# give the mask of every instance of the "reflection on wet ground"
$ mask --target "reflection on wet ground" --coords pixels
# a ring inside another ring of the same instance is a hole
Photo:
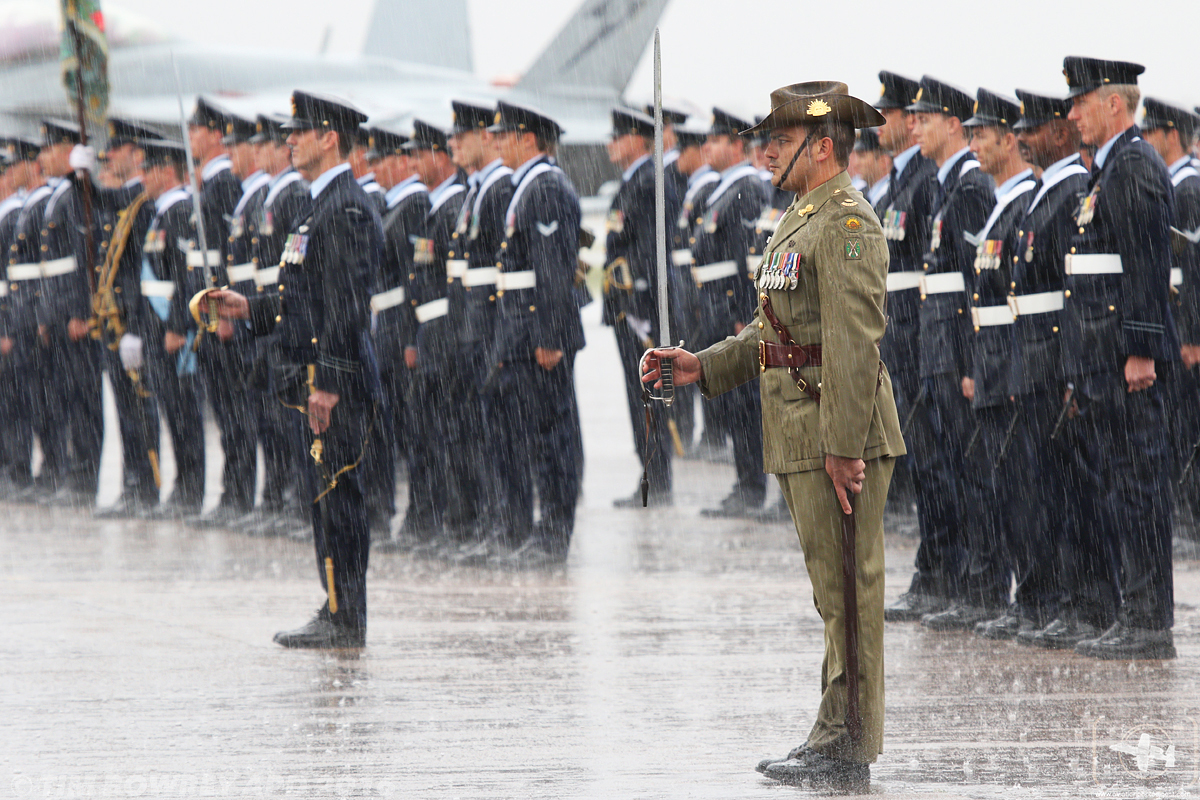
[[[777,785],[753,772],[755,762],[801,743],[817,706],[822,634],[799,549],[788,527],[704,519],[696,513],[733,483],[731,466],[684,461],[677,472],[676,509],[615,512],[610,500],[631,490],[637,476],[620,388],[604,377],[612,367],[611,338],[593,328],[579,376],[589,462],[576,541],[566,569],[547,573],[492,572],[399,555],[372,555],[368,648],[332,654],[285,651],[270,643],[272,632],[304,621],[321,601],[309,545],[162,523],[100,521],[83,512],[0,505],[0,600],[5,610],[0,649],[0,797],[305,798],[776,798],[813,794]],[[1200,798],[1200,561],[1176,561],[1177,661],[1157,663],[1103,662],[905,625],[887,627],[887,749],[873,769],[872,796],[882,798]],[[887,552],[889,600],[906,588],[914,552],[911,519],[891,519]]]

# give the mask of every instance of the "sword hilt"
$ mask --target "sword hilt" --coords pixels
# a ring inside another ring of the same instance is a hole
[[[660,357],[651,355],[647,357],[657,359],[661,383],[660,387],[649,387],[649,394],[650,399],[660,402],[669,407],[673,404],[675,397],[673,378],[673,359],[669,357]],[[681,340],[677,346],[682,348],[685,343]]]

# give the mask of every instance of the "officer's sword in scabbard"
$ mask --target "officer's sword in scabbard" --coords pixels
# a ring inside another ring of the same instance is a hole
[[[186,156],[187,168],[191,189],[191,197],[196,224],[197,236],[201,257],[205,286],[205,291],[215,288],[212,272],[212,266],[209,262],[200,189],[183,102],[181,83],[178,68],[172,51],[171,60],[175,78],[180,119],[180,127]],[[208,311],[207,331],[214,334],[217,330],[219,320],[215,300],[208,300]]]
[[[845,619],[845,666],[847,697],[846,716],[845,721],[847,732],[855,744],[861,743],[862,733],[859,684],[859,645],[857,589],[855,496],[848,486],[846,492],[851,511],[841,517],[841,545],[843,592],[843,603]]]

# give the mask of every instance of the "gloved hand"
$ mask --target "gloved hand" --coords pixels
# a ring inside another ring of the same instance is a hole
[[[127,370],[135,370],[141,368],[143,361],[143,340],[139,337],[130,333],[125,333],[120,340],[118,351],[122,366]]]
[[[94,147],[77,144],[72,149],[69,155],[69,164],[72,169],[76,171],[85,171],[90,173],[94,173],[96,164],[96,152]]]

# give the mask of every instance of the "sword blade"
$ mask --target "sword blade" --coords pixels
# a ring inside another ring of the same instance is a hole
[[[196,219],[197,238],[200,250],[206,290],[213,287],[212,267],[208,260],[208,253],[198,178],[183,104],[181,82],[179,70],[172,51],[170,55],[176,84],[181,133],[184,145],[188,172],[191,189],[191,196],[194,214]]]
[[[654,144],[656,249],[659,310],[660,344],[665,347],[671,347],[671,340],[668,310],[668,286],[665,215],[665,188],[663,142],[663,127],[661,71],[660,31],[656,28],[654,36]]]

